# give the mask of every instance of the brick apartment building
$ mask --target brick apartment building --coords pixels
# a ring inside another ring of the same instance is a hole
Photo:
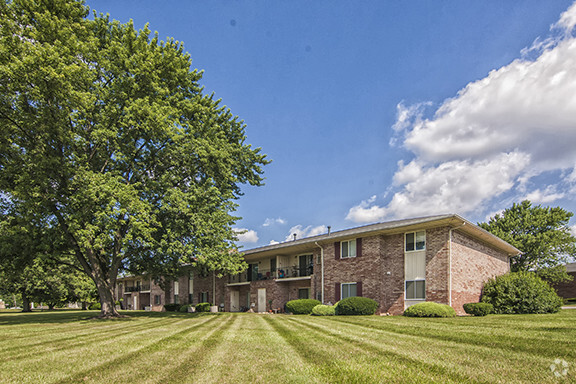
[[[569,263],[565,265],[568,275],[572,276],[573,280],[568,282],[556,283],[554,286],[559,296],[565,299],[572,299],[576,298],[576,263]]]
[[[463,314],[462,304],[479,301],[483,284],[490,278],[509,272],[509,258],[520,253],[516,248],[458,215],[451,214],[379,223],[252,249],[243,253],[249,269],[238,275],[216,278],[213,273],[201,274],[189,269],[178,281],[171,282],[165,292],[152,281],[139,277],[125,277],[118,280],[118,297],[124,297],[124,308],[162,310],[165,303],[195,304],[202,302],[211,302],[226,311],[243,311],[251,308],[258,312],[282,309],[287,301],[300,298],[315,298],[324,303],[333,303],[350,296],[362,296],[371,298],[379,302],[379,313],[401,314],[406,307],[419,302],[430,301],[451,305],[459,313]]]

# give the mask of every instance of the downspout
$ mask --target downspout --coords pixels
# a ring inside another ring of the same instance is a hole
[[[321,303],[324,304],[324,250],[322,246],[317,243],[319,242],[315,242],[315,246],[316,244],[321,250],[321,296]]]
[[[452,272],[451,268],[452,260],[452,231],[463,227],[467,224],[465,222],[458,226],[450,229],[449,232],[449,242],[448,275],[448,290],[449,306],[452,306]]]

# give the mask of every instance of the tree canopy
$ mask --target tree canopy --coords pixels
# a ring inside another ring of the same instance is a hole
[[[545,279],[551,281],[561,279],[566,276],[565,269],[562,274],[562,266],[568,259],[576,256],[576,237],[570,232],[569,221],[574,214],[559,207],[543,207],[539,205],[533,206],[530,201],[526,200],[507,209],[491,218],[487,223],[478,223],[483,228],[506,241],[520,250],[522,254],[515,256],[511,259],[511,272],[526,271],[535,271]]]
[[[96,283],[102,306],[102,316],[116,315],[111,294],[121,269],[162,271],[182,263],[200,264],[219,271],[233,273],[245,267],[239,253],[230,251],[236,238],[232,226],[238,218],[231,215],[236,208],[235,200],[241,195],[240,184],[262,185],[262,166],[269,162],[260,150],[246,144],[245,125],[212,95],[205,95],[199,83],[203,72],[191,68],[191,60],[180,42],[169,39],[162,42],[146,28],[137,31],[131,22],[123,24],[99,13],[88,19],[89,10],[82,2],[69,0],[42,2],[16,0],[0,2],[0,193],[10,206],[35,217],[51,230],[43,242],[49,242],[51,236],[63,241],[63,254],[75,256],[76,265]]]

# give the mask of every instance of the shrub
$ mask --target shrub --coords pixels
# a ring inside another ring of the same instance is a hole
[[[494,310],[493,305],[488,303],[481,302],[479,303],[468,303],[463,305],[463,308],[466,313],[469,314],[476,316],[485,316],[494,312]]]
[[[99,302],[95,302],[97,303],[93,303],[89,306],[89,310],[101,310],[101,303]]]
[[[369,298],[363,297],[349,297],[339,301],[335,307],[335,311],[336,315],[374,315],[379,306],[377,302]]]
[[[506,314],[525,314],[554,313],[559,311],[563,302],[552,287],[533,273],[529,272],[514,272],[491,279],[484,285],[482,301],[493,305],[495,313]]]
[[[321,303],[320,301],[312,299],[300,299],[296,300],[292,300],[286,303],[286,308],[287,312],[291,312],[293,314],[311,314],[313,308]]]
[[[196,312],[208,312],[210,311],[211,303],[205,302],[204,303],[200,303],[195,306]]]
[[[166,311],[171,312],[175,312],[179,310],[180,308],[180,304],[176,304],[173,303],[169,304],[165,304],[164,307]]]
[[[188,312],[188,308],[193,305],[186,304],[184,305],[183,305],[179,308],[179,312],[186,313]]]
[[[315,306],[312,310],[311,314],[317,316],[331,316],[335,315],[335,306],[325,305],[320,304]]]
[[[411,306],[407,308],[404,312],[404,316],[413,317],[455,317],[456,313],[454,309],[449,305],[441,304],[433,302],[423,302]]]

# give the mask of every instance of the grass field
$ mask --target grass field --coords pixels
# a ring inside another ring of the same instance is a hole
[[[397,317],[323,317],[245,314],[197,314],[129,312],[132,317],[114,320],[97,320],[89,318],[97,312],[0,313],[0,383],[335,383],[561,383],[576,382],[576,310],[565,310],[555,315],[490,316],[482,318],[424,319]],[[557,365],[558,378],[550,368],[557,358],[563,360]]]

